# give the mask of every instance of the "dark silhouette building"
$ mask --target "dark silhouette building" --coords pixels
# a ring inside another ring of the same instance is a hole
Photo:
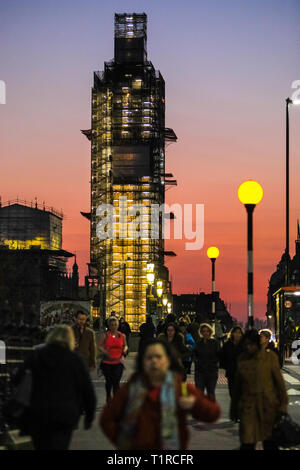
[[[41,301],[64,299],[76,299],[78,295],[78,286],[79,280],[77,263],[75,259],[72,275],[67,272],[67,260],[75,255],[62,248],[62,223],[63,215],[52,208],[40,207],[37,203],[33,205],[24,201],[13,201],[0,206],[0,304],[7,303],[13,316],[21,304],[24,315],[39,315]]]
[[[227,309],[226,305],[219,295],[219,292],[214,292],[215,310],[215,315],[211,314],[212,304],[212,294],[206,294],[202,292],[198,294],[185,294],[177,295],[173,294],[173,313],[177,316],[188,314],[196,318],[200,322],[210,321],[214,319],[220,320],[229,330],[233,325],[233,320]]]
[[[280,262],[278,264],[275,272],[271,276],[269,282],[268,294],[267,299],[267,311],[266,315],[271,318],[272,316],[274,319],[276,312],[276,303],[273,294],[279,290],[280,288],[285,286],[286,264],[286,253],[284,253],[281,258]],[[290,278],[289,286],[300,286],[300,234],[299,221],[297,224],[297,238],[295,241],[295,255],[291,260],[290,257],[288,261],[289,267],[289,280]],[[299,307],[296,309],[299,310]],[[292,309],[291,314],[292,316]]]

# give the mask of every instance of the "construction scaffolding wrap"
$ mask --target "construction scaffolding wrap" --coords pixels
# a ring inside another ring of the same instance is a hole
[[[146,271],[147,263],[154,263],[158,273],[164,264],[164,243],[162,233],[162,214],[158,216],[157,236],[153,237],[152,229],[151,208],[152,204],[160,205],[164,203],[165,195],[165,139],[176,141],[176,136],[171,129],[165,129],[165,84],[162,76],[147,59],[147,14],[115,14],[115,57],[113,61],[105,63],[104,72],[95,72],[92,93],[92,131],[82,131],[91,142],[91,212],[82,214],[90,218],[91,228],[90,262],[97,268],[100,278],[102,305],[105,315],[109,315],[114,310],[118,316],[124,316],[135,332],[146,317],[147,286]],[[98,209],[106,205],[113,207],[113,230],[105,224],[107,212],[103,213]],[[99,237],[99,225],[107,232],[107,238]],[[139,212],[135,211],[137,203],[143,209]]]

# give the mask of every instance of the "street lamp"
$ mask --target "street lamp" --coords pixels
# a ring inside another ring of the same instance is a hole
[[[168,301],[168,298],[166,294],[164,294],[162,299],[163,309],[163,318],[166,313]]]
[[[286,98],[286,250],[285,248],[286,261],[285,284],[289,286],[289,261],[290,257],[289,252],[289,109],[290,105],[300,105],[300,100],[291,100],[290,98]]]
[[[163,282],[161,281],[157,281],[157,287],[156,292],[157,290],[157,295],[159,298],[159,300],[162,296],[163,292],[163,288],[162,286]]]
[[[253,180],[249,180],[242,183],[239,187],[238,192],[238,196],[241,203],[244,204],[247,211],[248,227],[247,231],[248,266],[248,326],[250,329],[254,327],[253,314],[253,212],[257,204],[262,200],[263,194],[263,190],[260,184]]]
[[[219,256],[219,249],[216,247],[209,247],[207,250],[207,255],[210,260],[211,260],[212,264],[212,306],[213,322],[215,322],[215,302],[214,298],[215,286],[215,262],[216,260]]]
[[[147,273],[146,275],[147,281],[150,286],[150,295],[152,295],[152,286],[154,282],[155,277],[154,270],[154,265],[153,263],[149,263],[148,265],[147,263]]]

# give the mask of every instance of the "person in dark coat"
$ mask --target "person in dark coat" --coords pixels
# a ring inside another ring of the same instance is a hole
[[[130,340],[131,330],[129,323],[125,321],[124,317],[121,317],[119,322],[119,326],[118,330],[126,336],[126,340],[128,349],[129,349]]]
[[[140,328],[140,333],[139,352],[143,348],[144,344],[149,340],[154,338],[156,333],[156,329],[153,323],[152,318],[149,314],[146,318],[146,322],[141,325]]]
[[[208,396],[215,400],[215,390],[218,378],[219,358],[219,353],[220,349],[218,341],[212,338],[213,330],[209,324],[203,323],[200,327],[200,339],[196,341],[194,350],[195,366],[195,384],[198,389],[204,392],[206,389]]]
[[[243,331],[241,327],[236,326],[231,330],[229,339],[224,344],[220,352],[220,367],[225,369],[225,375],[227,379],[230,397],[232,397],[235,376],[237,368],[237,361],[239,356],[242,352],[242,345],[241,341],[243,337]]]
[[[75,339],[75,350],[80,353],[89,368],[91,372],[95,370],[96,366],[96,350],[95,335],[94,331],[86,326],[87,318],[87,314],[82,311],[78,311],[76,315],[76,323],[72,327],[74,333]]]
[[[156,328],[156,336],[158,337],[159,334],[163,333],[165,329],[165,325],[163,320],[159,320],[159,321]]]
[[[31,370],[32,380],[31,403],[22,420],[20,432],[24,435],[31,435],[35,450],[67,450],[70,444],[73,430],[77,427],[82,411],[85,415],[84,424],[85,430],[90,428],[94,418],[96,407],[96,398],[95,393],[86,364],[80,355],[73,351],[75,344],[73,331],[68,325],[57,325],[49,334],[46,339],[46,344],[38,347],[25,362],[16,381],[21,381],[25,371]]]
[[[185,371],[184,362],[193,355],[191,348],[187,347],[185,344],[185,339],[183,333],[180,332],[177,326],[173,323],[168,323],[165,328],[165,332],[159,335],[158,339],[168,342],[174,350],[174,351],[178,358],[180,363]]]

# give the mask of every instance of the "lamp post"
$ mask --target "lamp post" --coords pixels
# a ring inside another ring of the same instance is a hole
[[[215,287],[215,262],[216,260],[219,256],[219,249],[216,247],[209,247],[207,251],[207,255],[210,260],[211,260],[212,266],[212,306],[213,324],[215,321],[215,301],[214,297]]]
[[[160,319],[162,316],[162,303],[163,285],[163,281],[157,281],[156,287],[157,286],[156,290],[158,299],[158,303],[157,306],[159,310]]]
[[[293,100],[289,98],[286,98],[286,246],[285,250],[286,260],[285,285],[289,285],[289,261],[290,257],[289,252],[289,109],[290,105],[300,105],[300,100]]]
[[[249,180],[242,183],[239,187],[238,192],[238,196],[241,203],[244,204],[247,211],[247,238],[248,260],[247,273],[248,271],[248,328],[252,329],[254,325],[253,316],[253,214],[255,207],[261,200],[263,196],[263,190],[260,184],[253,180]]]
[[[168,302],[168,298],[165,294],[162,299],[163,309],[163,318],[165,314],[166,313],[166,309]]]

